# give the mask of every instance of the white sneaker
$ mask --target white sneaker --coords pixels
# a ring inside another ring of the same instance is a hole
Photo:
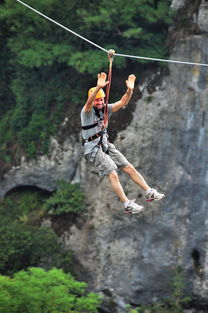
[[[134,200],[130,200],[126,207],[125,208],[125,212],[126,214],[130,213],[134,214],[139,213],[144,209],[144,207],[139,205],[135,203],[135,198]]]
[[[153,200],[157,201],[161,200],[164,196],[165,198],[165,195],[161,193],[157,192],[158,191],[154,189],[150,189],[146,191],[145,194],[145,200],[148,201],[155,201]]]

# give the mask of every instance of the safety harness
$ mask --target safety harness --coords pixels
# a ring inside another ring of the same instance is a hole
[[[104,132],[105,133],[108,126],[108,104],[110,89],[111,85],[112,73],[112,69],[113,57],[115,53],[115,51],[111,49],[111,50],[108,51],[109,67],[108,73],[108,77],[107,79],[109,82],[106,88],[106,102],[105,106],[103,110],[104,118],[101,118],[99,112],[99,111],[94,108],[96,114],[100,120],[95,123],[90,125],[82,126],[82,130],[87,130],[96,127],[101,120],[103,120],[103,130],[102,130],[94,135],[89,137],[88,139],[83,139],[83,144],[94,140],[100,137],[100,139],[98,145],[101,146],[102,146],[102,142]]]
[[[98,144],[99,145],[103,146],[102,145],[103,134],[104,134],[106,130],[107,129],[103,128],[104,129],[99,132],[91,136],[87,139],[83,139],[83,146],[84,144],[85,143],[90,142],[100,137],[100,140]],[[86,126],[82,126],[82,129],[85,130],[91,129],[96,127],[97,125],[98,127],[99,122],[105,119],[101,117],[100,114],[99,110],[97,110],[97,109],[93,107],[94,110],[96,115],[99,119],[97,122]],[[105,110],[103,107],[102,112],[104,115]]]

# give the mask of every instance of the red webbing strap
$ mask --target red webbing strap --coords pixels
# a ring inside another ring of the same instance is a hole
[[[106,98],[104,112],[104,128],[107,128],[108,124],[108,103],[110,90],[112,77],[112,70],[113,56],[115,52],[114,50],[109,50],[108,54],[109,64],[108,78],[107,79],[109,82],[107,86],[106,87]]]

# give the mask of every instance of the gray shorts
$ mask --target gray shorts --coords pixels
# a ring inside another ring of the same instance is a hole
[[[99,148],[97,149],[95,148],[92,153],[85,155],[85,158],[97,168],[100,176],[103,176],[111,174],[110,173],[118,168],[122,168],[130,164],[128,160],[118,151],[112,143],[109,143],[109,147],[108,154],[107,154],[101,150],[103,149]]]

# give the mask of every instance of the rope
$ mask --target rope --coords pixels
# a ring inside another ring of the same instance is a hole
[[[47,16],[20,0],[15,0],[17,1],[23,5],[28,8],[45,18],[59,26],[69,32],[91,44],[105,52],[108,53],[108,50],[107,50],[95,43],[82,36],[68,28],[57,22],[51,18]],[[172,63],[182,64],[191,65],[203,66],[208,67],[208,64],[204,63],[199,63],[176,60],[168,59],[163,59],[147,57],[140,56],[130,55],[116,53],[113,55],[123,57],[134,58],[138,59],[163,62]]]
[[[112,77],[112,69],[113,59],[113,55],[115,55],[115,51],[113,50],[109,50],[108,52],[109,66],[108,77],[107,79],[109,82],[106,88],[106,97],[105,101],[104,116],[104,128],[107,128],[108,124],[108,106],[110,90]]]

